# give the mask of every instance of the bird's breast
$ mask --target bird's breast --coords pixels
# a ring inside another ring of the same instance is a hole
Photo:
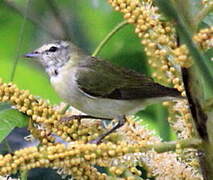
[[[80,110],[80,100],[82,97],[81,92],[80,94],[79,90],[75,77],[76,68],[72,68],[68,70],[60,70],[57,76],[52,76],[50,80],[52,85],[53,86],[55,90],[62,99],[64,99],[65,102],[69,103],[73,106]]]

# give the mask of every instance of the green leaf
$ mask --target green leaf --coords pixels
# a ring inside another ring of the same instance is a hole
[[[28,120],[27,122],[28,117],[20,112],[14,109],[12,109],[10,105],[6,103],[2,103],[1,105],[0,103],[0,142],[16,127],[26,127],[28,123]]]
[[[11,108],[11,105],[8,103],[1,103],[0,106],[0,111],[4,111],[3,110]]]
[[[213,13],[211,13],[203,19],[204,24],[205,23],[210,27],[212,27],[213,25]]]

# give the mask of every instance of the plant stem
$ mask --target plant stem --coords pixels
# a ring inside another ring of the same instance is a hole
[[[176,141],[163,142],[158,144],[150,145],[145,146],[147,147],[142,147],[140,152],[146,152],[150,150],[153,150],[159,153],[161,153],[170,151],[174,151],[177,149],[177,145],[178,146],[183,149],[186,148],[200,148],[202,144],[202,141],[199,139],[194,138],[190,138],[188,139],[184,139]]]
[[[24,170],[26,171],[21,171],[20,178],[22,180],[27,180],[28,172],[29,171]]]
[[[115,26],[112,30],[112,31],[109,32],[103,40],[102,40],[93,53],[92,56],[97,56],[98,52],[99,54],[100,52],[103,48],[113,35],[117,32],[123,27],[128,24],[127,21],[122,21],[122,22]]]
[[[24,15],[25,13],[25,15],[23,19],[22,26],[21,24],[20,34],[18,42],[18,45],[16,51],[16,55],[12,70],[10,78],[10,81],[13,81],[15,76],[16,69],[18,64],[20,49],[21,45],[23,44],[24,34],[24,29],[26,22],[26,15],[29,13],[27,13],[29,8],[30,2],[30,0],[28,0],[27,3],[25,11]]]
[[[69,109],[70,105],[67,103],[61,111],[62,115],[63,114]]]
[[[212,11],[213,11],[213,3],[211,4],[209,4],[204,7],[203,8],[192,20],[193,23],[196,27],[197,28],[199,23]]]

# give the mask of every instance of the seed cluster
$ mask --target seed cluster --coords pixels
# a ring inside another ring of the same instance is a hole
[[[9,102],[14,105],[17,110],[26,114],[30,117],[32,122],[29,126],[30,131],[36,138],[41,140],[40,143],[44,144],[53,143],[56,139],[51,135],[54,134],[60,137],[64,140],[68,142],[79,140],[83,143],[87,142],[98,137],[98,136],[103,130],[98,122],[93,123],[93,126],[86,126],[82,124],[78,120],[74,120],[65,123],[61,121],[61,117],[64,115],[59,111],[55,109],[45,101],[41,99],[38,99],[32,95],[26,90],[21,90],[17,88],[15,84],[9,83],[4,83],[0,82],[0,102]],[[39,130],[34,127],[39,125],[40,129]],[[69,116],[68,114],[63,116]]]
[[[68,175],[74,175],[76,179],[92,179],[92,177],[97,177],[93,179],[105,179],[105,174],[99,173],[96,169],[89,166],[87,162],[91,161],[97,158],[99,154],[95,150],[95,145],[90,145],[87,147],[82,145],[66,147],[62,144],[51,146],[43,146],[39,148],[33,147],[28,148],[17,151],[12,155],[9,154],[5,156],[0,156],[0,174],[3,175],[14,173],[19,169],[23,171],[24,170],[29,170],[33,168],[39,167],[64,168],[64,172]],[[96,152],[88,158],[88,156],[92,151]],[[25,156],[22,155],[25,154]]]
[[[180,65],[182,67],[188,68],[189,67],[192,65],[192,59],[189,55],[188,48],[187,49],[186,45],[182,45],[173,50],[173,53],[175,56],[174,55],[176,63]],[[182,91],[180,92],[183,92],[183,88]]]
[[[94,179],[105,179],[106,175],[97,171],[97,170],[89,165],[97,165],[103,167],[109,167],[109,160],[116,157],[122,156],[125,154],[133,153],[137,153],[141,150],[145,150],[143,148],[145,144],[143,142],[136,144],[126,144],[125,142],[121,142],[117,145],[110,143],[97,145],[93,144],[78,144],[80,143],[66,145],[62,144],[46,145],[39,147],[31,147],[15,151],[14,155],[8,154],[4,156],[0,155],[0,175],[5,175],[15,173],[18,169],[22,171],[29,170],[33,168],[40,167],[63,168],[65,173],[69,175],[75,175],[76,179],[81,179],[83,175],[85,179],[96,177],[98,177]],[[110,168],[116,176],[120,176],[124,169],[117,167]],[[135,170],[134,171],[135,175],[140,173]]]
[[[167,84],[173,83],[173,79],[177,77],[179,73],[178,69],[174,68],[173,65],[175,62],[174,56],[171,56],[171,52],[177,47],[175,33],[174,29],[171,24],[165,21],[161,21],[161,16],[157,7],[153,6],[150,1],[144,2],[137,0],[132,1],[124,0],[109,0],[109,3],[118,11],[124,13],[124,18],[130,23],[135,25],[135,31],[138,35],[138,37],[142,39],[141,42],[147,55],[149,58],[148,62],[156,71],[151,75],[155,78],[162,83]],[[183,89],[183,85],[182,85],[181,81],[174,83],[179,89]]]
[[[36,139],[40,140],[41,147],[38,148],[34,147],[27,148],[17,151],[13,154],[8,154],[5,156],[0,155],[0,175],[7,175],[15,172],[19,170],[23,171],[38,167],[42,167],[63,168],[61,172],[67,175],[75,176],[76,179],[105,179],[106,175],[100,172],[91,165],[98,165],[104,167],[108,167],[109,163],[106,161],[115,157],[121,156],[125,153],[138,151],[137,146],[132,146],[129,150],[124,142],[119,145],[117,141],[119,136],[115,133],[106,138],[105,141],[110,141],[115,143],[113,144],[104,144],[100,145],[98,150],[96,145],[84,144],[90,140],[98,137],[103,130],[99,123],[93,121],[81,122],[77,120],[73,120],[67,123],[64,123],[60,120],[63,115],[59,110],[51,106],[45,101],[32,96],[28,91],[18,89],[14,83],[3,83],[0,80],[0,102],[9,102],[19,111],[28,115],[30,119],[28,128],[31,133]],[[67,148],[65,145],[55,142],[55,138],[52,134],[59,136],[67,142],[75,141],[78,148],[70,146]],[[142,147],[143,141],[137,144]],[[119,170],[116,170],[116,175],[118,175]]]
[[[181,77],[180,70],[180,66],[185,67],[190,67],[192,63],[191,59],[189,56],[188,50],[185,45],[178,46],[176,35],[174,27],[170,23],[166,21],[162,21],[163,18],[159,12],[158,8],[152,5],[152,1],[126,0],[108,0],[114,9],[123,13],[126,20],[130,23],[135,25],[135,31],[142,40],[140,41],[144,47],[146,53],[149,58],[148,62],[155,70],[152,75],[155,78],[162,83],[167,84],[172,84],[174,88],[181,92],[184,97],[185,95],[184,86]],[[182,110],[175,108],[175,103],[169,102],[164,103],[169,109],[170,115],[169,120],[173,128],[177,132],[183,132],[181,136],[186,138],[189,137],[192,132],[192,126],[190,114],[187,103],[186,101],[182,101],[177,104],[183,103],[182,105],[185,109],[181,108]],[[180,124],[184,129],[177,128]]]
[[[153,151],[146,152],[146,147],[153,142],[160,142],[160,139],[156,137],[152,137],[151,133],[146,133],[149,131],[144,129],[145,133],[142,132],[143,128],[134,123],[134,124],[129,123],[123,130],[124,132],[129,131],[136,132],[135,135],[140,136],[140,140],[138,139],[137,143],[132,144],[121,140],[117,145],[110,142],[97,145],[93,144],[71,143],[67,145],[63,144],[44,145],[37,147],[30,147],[16,151],[12,154],[8,154],[4,156],[0,155],[0,175],[5,175],[14,173],[18,170],[24,171],[39,167],[59,169],[61,175],[65,174],[67,175],[71,175],[77,179],[109,179],[110,176],[100,172],[94,167],[97,166],[108,168],[111,173],[114,177],[130,180],[138,179],[141,173],[135,166],[147,167],[151,176],[162,177],[166,174],[170,178],[174,177],[173,173],[178,177],[183,177],[187,179],[192,179],[201,176],[190,167],[182,162],[178,161],[175,153],[167,153],[159,154]],[[177,147],[181,150],[181,145]],[[166,159],[168,155],[169,159]]]
[[[200,45],[203,50],[204,48],[204,50],[213,48],[213,27],[208,27],[210,28],[201,29],[200,32],[199,32],[194,36],[194,40]]]

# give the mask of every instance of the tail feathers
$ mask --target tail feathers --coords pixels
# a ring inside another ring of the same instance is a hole
[[[179,99],[184,99],[187,98],[181,95],[181,92],[180,92],[175,88],[164,87],[165,91],[164,89],[164,94],[170,97],[181,98]]]

